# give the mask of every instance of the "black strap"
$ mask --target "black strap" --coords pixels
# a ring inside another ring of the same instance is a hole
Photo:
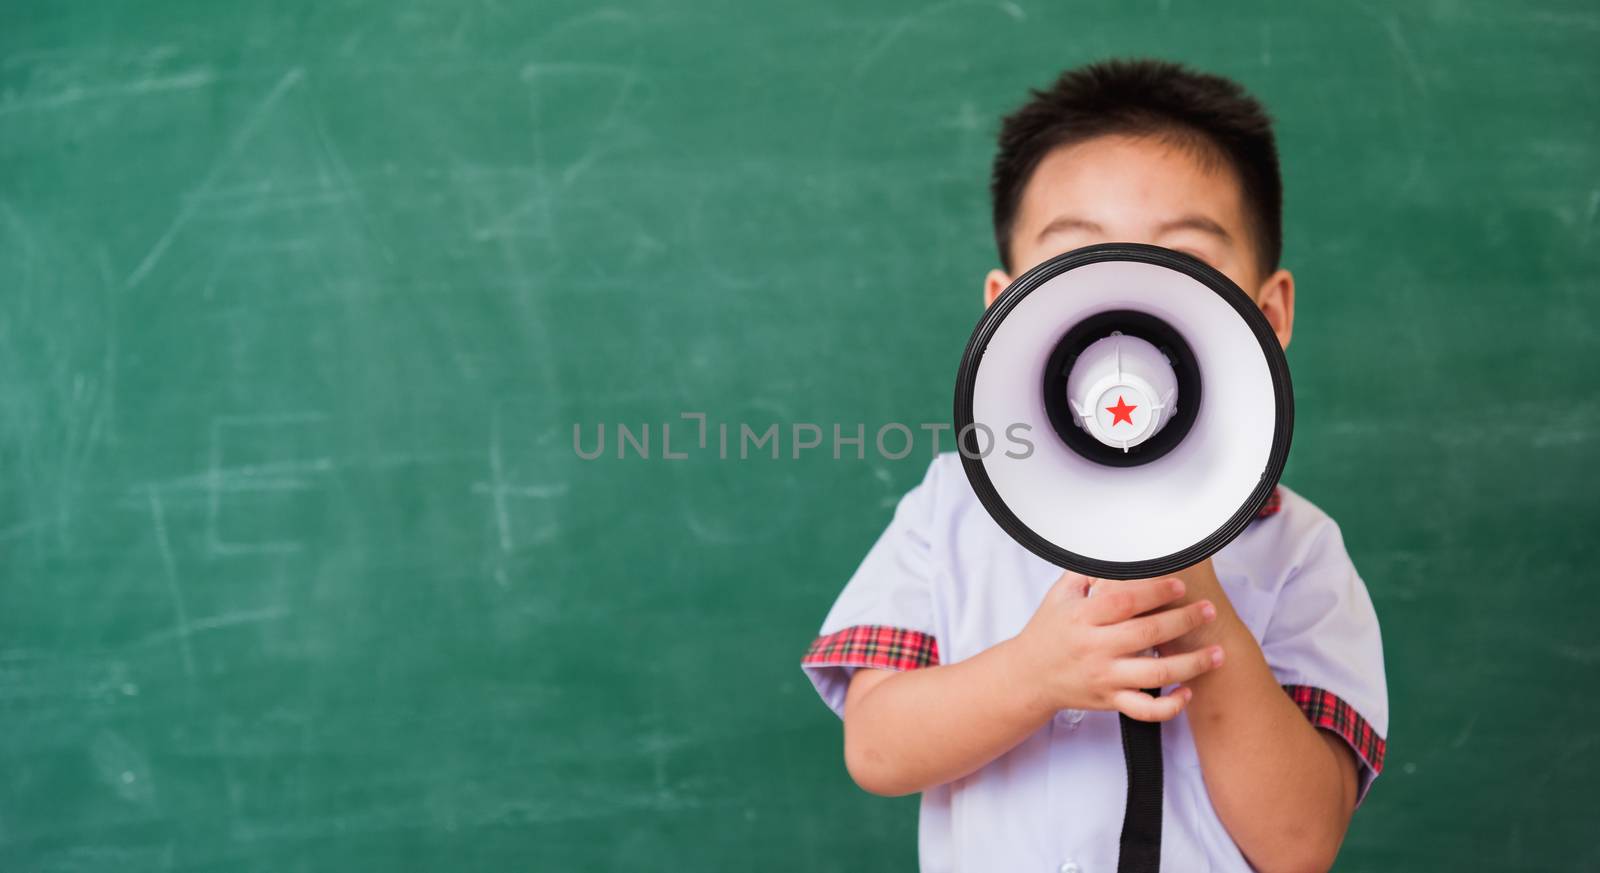
[[[1163,778],[1160,723],[1135,720],[1124,714],[1119,714],[1128,785],[1127,800],[1119,847],[1118,873],[1159,873],[1162,812]],[[1145,689],[1146,693],[1159,697],[1159,689]]]

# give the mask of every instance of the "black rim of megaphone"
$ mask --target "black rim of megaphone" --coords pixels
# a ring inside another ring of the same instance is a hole
[[[1231,279],[1196,258],[1163,247],[1134,243],[1104,243],[1080,248],[1054,257],[1019,276],[986,310],[970,338],[957,373],[955,400],[955,426],[963,467],[982,505],[1009,536],[1038,556],[1068,570],[1104,579],[1133,579],[1159,576],[1186,568],[1216,553],[1241,533],[1261,509],[1279,480],[1287,460],[1293,428],[1293,397],[1286,357],[1271,327],[1258,307]],[[1187,548],[1155,559],[1127,562],[1099,560],[1055,546],[1021,521],[1000,498],[983,464],[972,411],[976,374],[984,353],[999,326],[1025,297],[1053,278],[1078,267],[1105,261],[1132,261],[1166,267],[1192,277],[1231,305],[1247,324],[1266,358],[1276,397],[1274,434],[1267,464],[1258,483],[1244,503],[1216,531]]]

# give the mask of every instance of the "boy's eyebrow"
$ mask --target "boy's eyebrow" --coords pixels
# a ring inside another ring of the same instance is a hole
[[[1070,215],[1057,216],[1039,232],[1037,238],[1041,239],[1054,232],[1072,230],[1076,230],[1096,234],[1104,233],[1100,224]]]
[[[1226,242],[1231,242],[1231,234],[1216,221],[1200,214],[1190,214],[1170,221],[1164,222],[1157,227],[1157,237],[1181,230],[1193,230],[1213,235]],[[1096,222],[1070,215],[1063,215],[1051,220],[1039,233],[1037,238],[1042,239],[1052,233],[1066,231],[1078,231],[1094,234],[1103,234],[1103,227]]]
[[[1190,214],[1174,220],[1162,223],[1157,230],[1157,237],[1175,231],[1188,229],[1210,234],[1218,237],[1225,241],[1231,241],[1231,236],[1228,231],[1215,221],[1202,215]]]

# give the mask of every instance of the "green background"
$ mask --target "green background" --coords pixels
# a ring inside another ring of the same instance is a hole
[[[879,800],[855,789],[842,767],[839,726],[798,671],[797,658],[899,495],[922,477],[928,442],[910,459],[660,460],[660,424],[698,410],[715,424],[942,422],[991,253],[985,184],[997,117],[1064,66],[1116,54],[1165,55],[1239,78],[1277,114],[1287,185],[1286,256],[1301,289],[1292,360],[1299,412],[1288,482],[1338,518],[1382,618],[1393,714],[1387,769],[1350,830],[1339,871],[1599,869],[1592,789],[1599,775],[1596,618],[1600,152],[1600,15],[1589,2],[1243,3],[705,3],[277,2],[9,3],[0,15],[0,870],[906,870],[915,867],[915,799]],[[653,459],[580,461],[571,447],[573,423],[651,425]]]

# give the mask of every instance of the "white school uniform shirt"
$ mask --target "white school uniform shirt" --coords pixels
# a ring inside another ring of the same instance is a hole
[[[801,664],[826,704],[842,717],[848,681],[856,668],[914,669],[961,661],[1019,633],[1063,571],[1018,545],[992,520],[976,497],[955,452],[934,459],[923,481],[900,501],[891,522],[840,594]],[[1256,638],[1274,675],[1315,725],[1348,741],[1359,762],[1360,797],[1383,768],[1388,709],[1379,627],[1370,597],[1345,550],[1337,524],[1307,500],[1282,485],[1259,517],[1211,560],[1231,604]],[[1012,873],[1115,873],[1127,786],[1118,715],[1113,711],[1064,710],[1013,749],[965,778],[923,792],[919,820],[919,857],[922,873],[1005,871]],[[1186,713],[1161,725],[1164,779],[1161,868],[1188,873],[1252,870],[1211,806]]]

